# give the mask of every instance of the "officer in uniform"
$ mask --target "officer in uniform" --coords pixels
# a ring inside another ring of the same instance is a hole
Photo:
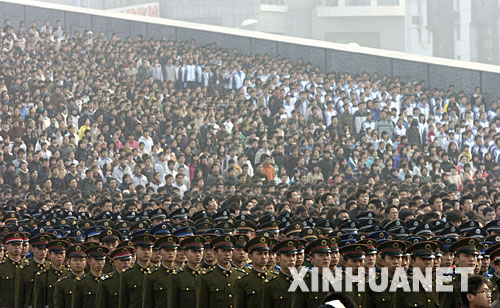
[[[387,289],[381,292],[376,292],[372,290],[367,286],[366,290],[364,307],[371,308],[382,308],[393,307],[395,294],[394,292],[390,292],[390,286],[392,282],[392,278],[397,268],[401,266],[403,251],[407,247],[404,242],[396,240],[389,240],[378,244],[377,249],[380,255],[379,261],[381,266],[387,268],[388,270],[389,279]],[[376,279],[377,285],[380,285],[381,278],[380,273],[377,273]]]
[[[34,290],[34,307],[37,308],[46,308],[44,307],[53,308],[54,306],[54,299],[53,294],[56,281],[65,276],[69,273],[64,264],[65,257],[68,244],[65,240],[58,239],[48,242],[47,247],[49,251],[48,257],[51,263],[51,265],[46,269],[40,271],[35,275]]]
[[[100,246],[96,246],[89,248],[85,251],[87,255],[89,264],[89,272],[82,277],[75,277],[73,284],[72,308],[91,308],[95,307],[96,297],[96,293],[99,279],[101,278],[108,250],[106,247]]]
[[[0,263],[0,290],[2,295],[0,297],[0,307],[14,307],[15,303],[15,290],[16,274],[18,273],[21,266],[25,265],[25,262],[22,258],[21,254],[24,235],[20,232],[12,232],[7,234],[6,234],[3,240],[6,250],[8,254],[5,260]]]
[[[122,239],[123,238],[120,232],[116,230],[111,229],[107,229],[107,230],[102,231],[99,236],[99,239],[102,245],[107,248],[109,252],[111,252],[115,250]],[[106,258],[106,262],[103,271],[104,274],[107,274],[113,271],[113,267],[109,258]]]
[[[244,248],[252,262],[252,268],[236,280],[234,289],[235,297],[235,308],[253,308],[260,307],[262,303],[262,286],[265,280],[267,280],[268,274],[266,267],[269,257],[270,245],[270,241],[269,237],[259,236],[249,241]]]
[[[168,291],[168,308],[192,308],[196,307],[196,287],[200,272],[200,264],[203,256],[204,238],[201,236],[192,236],[181,241],[181,246],[184,251],[187,261],[187,263],[181,269],[175,270],[169,278]]]
[[[179,237],[172,235],[167,235],[157,240],[155,244],[159,247],[162,255],[162,260],[160,266],[155,270],[145,275],[142,293],[143,308],[162,307],[167,307],[168,300],[167,293],[169,276],[174,271],[176,254],[179,246]]]
[[[216,265],[211,269],[209,269],[200,276],[199,282],[196,288],[197,296],[197,308],[234,308],[234,281],[238,276],[238,275],[235,269],[231,267],[231,262],[232,254],[236,240],[233,236],[227,235],[223,235],[216,238],[211,241],[211,246],[214,250],[216,258]]]
[[[352,276],[357,276],[360,269],[364,269],[365,253],[367,246],[363,244],[359,244],[355,244],[347,245],[340,248],[339,251],[342,256],[342,264],[344,268],[350,268]],[[355,302],[356,306],[360,308],[364,307],[365,292],[360,292],[358,284],[351,279],[352,283],[352,291],[347,291],[346,286],[348,281],[347,276],[348,273],[344,273],[343,278],[344,282],[343,287],[344,287],[343,292],[347,295]]]
[[[331,239],[320,238],[310,242],[306,247],[305,253],[309,256],[311,265],[318,268],[319,271],[318,280],[322,282],[322,269],[329,269],[331,260],[330,254],[331,252]],[[312,291],[312,274],[308,272],[304,278],[304,282],[307,286],[310,292],[304,292],[299,287],[293,294],[291,308],[315,308],[319,306],[322,300],[328,293],[328,292],[323,291],[323,287],[320,282],[317,292]]]
[[[27,308],[33,306],[33,286],[36,273],[46,268],[48,264],[46,261],[47,254],[47,250],[46,246],[51,237],[47,234],[40,234],[30,239],[29,241],[31,245],[33,253],[33,259],[29,264],[21,265],[16,275],[15,304],[15,308]]]
[[[412,292],[405,292],[402,288],[398,288],[395,297],[395,307],[416,307],[414,306],[430,308],[439,306],[439,300],[437,295],[434,280],[431,285],[426,287],[430,287],[430,291],[426,291],[425,287],[420,283],[417,290],[412,290]],[[435,242],[427,241],[414,244],[405,250],[411,255],[411,265],[413,270],[420,270],[423,275],[426,275],[426,269],[432,270],[429,272],[432,273],[433,262],[435,257],[435,250],[439,247]],[[414,288],[414,275],[410,275],[409,280],[410,288]]]
[[[86,247],[81,244],[77,244],[70,247],[67,252],[70,270],[69,274],[64,277],[59,279],[55,284],[54,293],[54,308],[70,308],[72,299],[73,291],[73,282],[75,278],[83,276],[87,261],[85,251]]]
[[[278,275],[269,277],[264,283],[262,287],[262,308],[290,308],[292,300],[292,293],[288,292],[290,286],[292,281],[292,276],[289,268],[295,267],[297,251],[300,245],[299,241],[295,240],[285,240],[274,246],[273,250],[277,255],[277,260],[280,265],[280,270]]]
[[[218,236],[214,234],[204,234],[203,236],[205,240],[204,245],[204,253],[202,262],[200,266],[205,269],[209,269],[213,267],[216,263],[214,250],[211,246],[211,241]]]
[[[114,271],[102,277],[99,282],[96,293],[96,308],[118,308],[119,299],[120,277],[121,272],[130,267],[134,250],[132,247],[120,247],[111,252],[110,257],[113,261]]]
[[[478,262],[477,258],[479,254],[480,243],[477,238],[463,238],[450,245],[449,251],[455,253],[455,263],[456,267],[470,267],[475,268]],[[446,308],[461,307],[462,303],[460,291],[461,289],[461,278],[459,273],[455,273],[452,279],[453,292],[440,292],[439,297],[441,307]]]
[[[246,273],[247,272],[251,269],[251,267],[247,265],[248,257],[248,252],[245,251],[245,247],[249,240],[249,238],[247,235],[239,234],[235,236],[236,241],[235,246],[233,253],[233,257],[231,262],[233,267],[234,267],[239,270]]]
[[[124,308],[142,308],[142,287],[145,274],[149,273],[153,268],[150,264],[150,259],[152,255],[152,249],[155,239],[153,235],[145,234],[139,234],[132,237],[132,241],[136,250],[136,262],[132,267],[125,270],[121,273],[120,278],[119,307]]]

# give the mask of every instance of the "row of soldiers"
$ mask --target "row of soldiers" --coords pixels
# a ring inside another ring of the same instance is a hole
[[[105,229],[87,238],[85,244],[67,238],[58,238],[50,233],[40,233],[28,239],[26,233],[16,231],[3,234],[0,270],[0,307],[125,307],[138,308],[142,307],[233,308],[275,307],[316,308],[332,288],[311,291],[299,288],[293,292],[288,292],[294,278],[291,269],[299,272],[303,267],[319,269],[320,278],[325,268],[333,272],[338,268],[351,269],[353,275],[357,275],[360,268],[387,269],[390,282],[397,268],[404,268],[412,282],[412,269],[418,268],[424,273],[426,268],[448,267],[454,292],[437,293],[435,287],[428,292],[423,288],[406,293],[402,288],[373,291],[369,286],[367,275],[365,291],[358,288],[359,284],[355,282],[352,290],[342,289],[360,307],[461,307],[460,274],[453,273],[453,266],[479,268],[480,258],[489,258],[488,267],[494,271],[489,276],[494,300],[498,295],[497,283],[500,272],[500,243],[492,245],[481,254],[484,248],[477,237],[460,238],[453,236],[432,240],[401,241],[392,238],[385,232],[377,232],[361,240],[355,240],[333,236],[325,237],[312,232],[310,236],[299,237],[299,229],[292,226],[284,239],[278,241],[272,232],[241,234],[215,234],[195,235],[192,228],[184,228],[175,235],[170,234],[154,235],[145,232],[133,236],[130,241],[120,241],[120,233],[112,229]],[[314,275],[309,271],[303,279],[309,290],[313,284]],[[28,240],[30,248],[29,261],[23,254],[23,245]],[[343,286],[347,281],[347,272],[342,277]],[[375,277],[379,285],[381,273]]]

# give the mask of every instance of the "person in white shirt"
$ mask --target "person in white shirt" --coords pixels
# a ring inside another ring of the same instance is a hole
[[[149,136],[149,132],[148,130],[144,130],[143,135],[138,139],[138,143],[139,143],[143,142],[145,146],[145,150],[148,152],[150,152],[154,144],[153,139]]]
[[[194,63],[193,59],[189,59],[188,62],[188,63],[185,67],[185,78],[186,84],[188,88],[193,88],[196,81],[196,67],[194,64]]]

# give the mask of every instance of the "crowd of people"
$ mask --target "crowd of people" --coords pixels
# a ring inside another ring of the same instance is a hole
[[[8,18],[0,30],[0,196],[7,255],[31,259],[36,242],[49,251],[49,257],[63,250],[68,258],[86,256],[90,260],[118,260],[138,257],[144,265],[151,256],[137,255],[141,248],[159,248],[157,264],[169,257],[162,247],[177,243],[175,249],[185,248],[187,260],[177,262],[180,269],[186,261],[192,268],[203,262],[187,252],[215,248],[220,239],[223,251],[237,246],[236,233],[249,235],[242,248],[252,255],[253,239],[277,238],[280,244],[269,242],[265,250],[277,254],[258,268],[281,271],[274,258],[285,260],[281,245],[297,237],[305,243],[290,242],[296,253],[337,254],[327,263],[344,265],[348,257],[338,258],[338,250],[370,239],[384,243],[407,243],[395,257],[401,258],[410,247],[429,240],[446,244],[433,254],[434,266],[452,267],[454,258],[441,258],[454,252],[446,240],[481,239],[470,245],[477,273],[496,280],[500,264],[485,251],[499,242],[500,216],[500,98],[483,96],[479,87],[469,94],[451,85],[442,90],[417,80],[402,80],[396,76],[382,76],[376,73],[325,72],[309,63],[218,48],[216,43],[200,46],[194,41],[174,41],[167,37],[155,40],[143,36],[122,38],[89,31],[69,33],[61,21],[13,25]],[[53,306],[47,285],[34,286],[34,295],[23,303]],[[129,298],[121,299],[120,307],[141,307],[149,296],[128,289]],[[67,244],[81,241],[105,244],[103,229],[113,231],[113,245],[90,247]],[[275,306],[318,307],[322,298],[308,301],[306,297]],[[440,301],[443,307],[459,307],[460,295]],[[214,296],[209,276],[203,286],[203,298]],[[142,286],[143,267],[129,267],[142,278],[126,286]],[[214,307],[223,302],[198,300],[197,307]],[[14,298],[0,298],[0,307],[13,307]],[[206,235],[218,235],[214,245],[202,245]],[[17,253],[10,245],[21,242],[27,246]],[[375,300],[363,302],[362,307],[386,304]],[[376,259],[369,266],[384,266],[384,256]],[[318,266],[318,260],[306,255],[306,264]],[[363,246],[363,260],[368,259],[368,246]],[[99,266],[88,262],[95,275]],[[115,266],[115,273],[130,266]],[[42,275],[50,276],[50,264]],[[132,278],[119,278],[121,284]],[[4,281],[0,264],[0,282]]]

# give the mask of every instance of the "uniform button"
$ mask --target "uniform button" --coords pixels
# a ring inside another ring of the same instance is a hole
[[[136,286],[137,285],[133,285],[134,289]]]
[[[252,291],[252,294],[255,294],[255,291]]]
[[[382,298],[382,301],[385,302],[385,298]]]
[[[219,291],[219,289],[216,289],[216,291]]]
[[[69,294],[72,294],[72,291],[69,291]]]
[[[189,291],[189,288],[186,288],[186,291]]]
[[[280,295],[279,299],[283,299],[282,295],[281,297]]]
[[[426,300],[428,301],[429,304],[431,301],[431,299]]]
[[[228,282],[227,286],[231,286],[230,282],[229,284]]]
[[[232,294],[229,294],[228,297],[231,298],[232,298]]]
[[[359,293],[356,295],[359,297],[362,295]]]

